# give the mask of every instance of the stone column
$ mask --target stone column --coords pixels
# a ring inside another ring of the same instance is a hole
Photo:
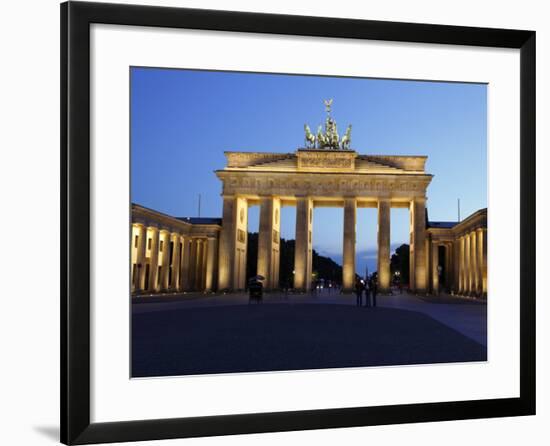
[[[378,267],[378,284],[380,292],[388,292],[390,288],[390,215],[391,207],[389,199],[380,199],[378,202],[378,257],[377,261]]]
[[[181,236],[180,234],[179,241],[180,245],[179,250],[179,261],[178,284],[178,290],[184,290],[185,278],[183,275],[184,269],[185,246],[186,241],[182,234]]]
[[[197,245],[196,252],[196,261],[195,284],[195,289],[199,291],[203,291],[203,270],[205,250],[205,246],[203,238],[199,238],[195,240]]]
[[[260,197],[260,216],[258,246],[257,274],[265,277],[264,286],[267,289],[271,289],[278,288],[279,281],[278,272],[278,265],[280,253],[280,199],[272,197]]]
[[[202,285],[201,281],[202,277],[202,271],[203,249],[203,243],[201,239],[195,239],[196,247],[195,275],[194,286],[195,290],[202,291]]]
[[[202,291],[201,282],[201,274],[202,258],[203,246],[201,238],[195,238],[194,242],[196,246],[194,267],[195,271],[194,276],[194,289],[198,291]]]
[[[414,276],[414,291],[418,293],[425,293],[427,289],[427,281],[426,242],[426,230],[425,207],[426,198],[423,197],[412,200],[410,206],[412,231],[411,232],[411,259],[414,259],[411,263],[411,276]]]
[[[273,241],[273,248],[271,268],[271,275],[273,279],[271,284],[273,289],[280,289],[280,261],[281,239],[280,229],[281,221],[281,202],[280,198],[277,198],[274,214]]]
[[[136,277],[132,277],[132,290],[139,291],[143,290],[144,283],[145,267],[146,232],[146,230],[143,224],[134,224],[133,239],[132,252],[135,252],[135,258],[133,263],[136,263],[135,271]],[[137,245],[136,247],[135,238],[137,235]]]
[[[181,288],[186,291],[191,289],[189,276],[190,272],[190,259],[191,245],[192,243],[190,237],[184,237],[183,242],[182,262],[181,269]]]
[[[148,286],[148,291],[153,292],[157,291],[158,275],[158,265],[159,243],[159,232],[158,228],[153,227],[151,230],[151,239],[150,260],[150,264]]]
[[[472,294],[478,297],[479,293],[479,288],[478,290],[479,282],[478,255],[477,242],[477,235],[475,230],[470,233],[471,243],[471,257],[472,283]]]
[[[296,226],[295,237],[294,288],[302,290],[309,290],[311,286],[312,270],[312,228],[313,206],[313,200],[309,197],[297,197],[296,204]]]
[[[235,265],[236,230],[236,198],[233,196],[223,196],[223,203],[222,228],[220,233],[218,270],[219,290],[233,289],[233,273]]]
[[[414,232],[412,204],[411,202],[409,209],[409,289],[413,291],[416,289],[415,282],[415,276],[414,271],[415,273],[414,256]]]
[[[209,250],[209,245],[208,238],[204,238],[204,246],[203,267],[203,278],[202,283],[203,285],[203,289],[206,290],[207,275],[208,263],[208,259],[210,255]]]
[[[461,293],[462,283],[462,278],[461,274],[462,272],[461,268],[462,254],[461,238],[456,236],[455,243],[455,259],[456,263],[455,268],[455,277],[456,293],[459,294]]]
[[[483,269],[482,264],[483,262],[482,229],[478,228],[474,231],[475,243],[476,271],[476,289],[475,289],[477,297],[481,297],[483,292]]]
[[[480,239],[481,261],[481,276],[482,280],[481,289],[481,293],[482,297],[487,297],[487,241],[487,228],[482,228],[478,234]]]
[[[216,275],[217,269],[216,269],[218,254],[218,239],[215,237],[208,237],[207,254],[206,275],[205,290],[210,292],[216,289]]]
[[[460,264],[459,271],[460,277],[459,282],[460,280],[459,293],[461,294],[465,294],[466,286],[466,277],[465,262],[466,258],[465,253],[466,244],[464,235],[459,237],[460,255]]]
[[[139,279],[139,290],[144,290],[145,281],[146,259],[147,237],[147,228],[142,225],[140,238],[140,242],[138,246],[138,264],[140,267],[138,266],[139,274],[140,274]]]
[[[180,262],[180,237],[178,233],[173,233],[171,240],[173,244],[173,249],[171,266],[172,272],[172,279],[170,284],[170,288],[175,289],[179,289],[179,284]]]
[[[471,243],[470,234],[466,234],[465,236],[465,294],[470,294],[472,290],[472,285],[471,262]]]
[[[131,289],[132,293],[137,287],[137,279],[138,275],[137,264],[137,248],[139,236],[139,224],[131,224],[130,245],[131,258],[130,265],[130,272],[131,277],[130,279]]]
[[[208,239],[206,238],[202,240],[203,252],[202,256],[201,273],[201,288],[204,292],[206,289],[207,269],[208,253]]]
[[[479,276],[480,278],[479,269],[479,264],[477,242],[477,233],[475,229],[471,233],[471,246],[472,254],[471,252],[472,266],[472,275],[473,279],[472,288],[472,294],[478,297],[478,288],[480,283]]]
[[[235,246],[236,247],[234,257],[237,259],[236,266],[233,272],[233,289],[237,289],[240,290],[245,289],[247,280],[246,273],[247,260],[248,218],[248,202],[246,198],[242,197],[237,197],[236,201],[235,210],[236,223],[235,224],[236,229]]]
[[[189,289],[193,290],[197,290],[196,283],[197,261],[198,247],[197,238],[191,238],[190,248],[189,261]]]
[[[161,257],[161,264],[162,268],[161,273],[161,278],[160,289],[169,289],[169,276],[170,238],[170,233],[166,230],[160,230],[160,240],[162,244],[162,253],[160,253]]]
[[[344,205],[343,240],[343,265],[342,286],[344,291],[349,292],[353,291],[355,284],[356,264],[355,266],[356,235],[356,198],[344,198]]]
[[[439,244],[434,240],[431,244],[431,250],[432,258],[431,256],[432,269],[431,274],[432,272],[432,294],[439,294],[439,276],[438,272],[439,258]]]

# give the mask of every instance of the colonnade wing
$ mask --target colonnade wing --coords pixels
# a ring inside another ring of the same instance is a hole
[[[190,219],[179,219],[136,205],[132,205],[131,246],[131,291],[133,295],[154,294],[164,292],[210,291],[218,288],[218,233],[221,228],[218,223],[204,224],[191,224]]]

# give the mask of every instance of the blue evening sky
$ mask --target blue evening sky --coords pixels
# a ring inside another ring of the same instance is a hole
[[[428,155],[427,172],[435,175],[428,189],[428,212],[431,220],[452,221],[457,220],[457,199],[460,198],[462,219],[487,205],[486,120],[487,85],[476,84],[282,75],[145,68],[131,68],[131,201],[174,216],[198,216],[198,194],[201,194],[201,217],[222,217],[221,184],[213,172],[225,166],[224,151],[292,152],[303,145],[303,127],[307,122],[314,132],[326,117],[322,99],[334,98],[333,114],[341,134],[352,123],[352,148],[361,154]],[[341,262],[342,246],[343,210],[339,208],[317,208],[314,215],[314,249]],[[376,209],[359,209],[357,223],[357,270],[361,274],[367,266],[371,272],[376,268]],[[409,241],[408,210],[391,209],[391,248]],[[281,237],[294,239],[295,209],[286,206],[281,213]],[[259,208],[250,207],[249,231],[258,231]]]

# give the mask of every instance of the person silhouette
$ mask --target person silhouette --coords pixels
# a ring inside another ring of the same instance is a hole
[[[362,306],[362,297],[364,286],[362,281],[358,278],[357,277],[355,285],[356,301],[356,305],[360,307]]]
[[[371,279],[370,283],[369,283],[372,295],[372,306],[375,307],[377,306],[377,301],[376,301],[378,289],[377,281],[377,277],[371,277]]]
[[[371,307],[371,285],[369,279],[367,278],[365,282],[365,307]]]

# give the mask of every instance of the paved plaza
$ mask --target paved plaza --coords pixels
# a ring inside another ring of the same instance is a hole
[[[421,298],[408,294],[378,295],[378,308],[357,308],[355,295],[324,291],[305,294],[279,293],[266,293],[262,304],[250,303],[246,293],[218,294],[188,294],[143,297],[132,299],[132,376],[137,377],[216,373],[288,370],[480,361],[487,359],[486,303],[448,296]]]

